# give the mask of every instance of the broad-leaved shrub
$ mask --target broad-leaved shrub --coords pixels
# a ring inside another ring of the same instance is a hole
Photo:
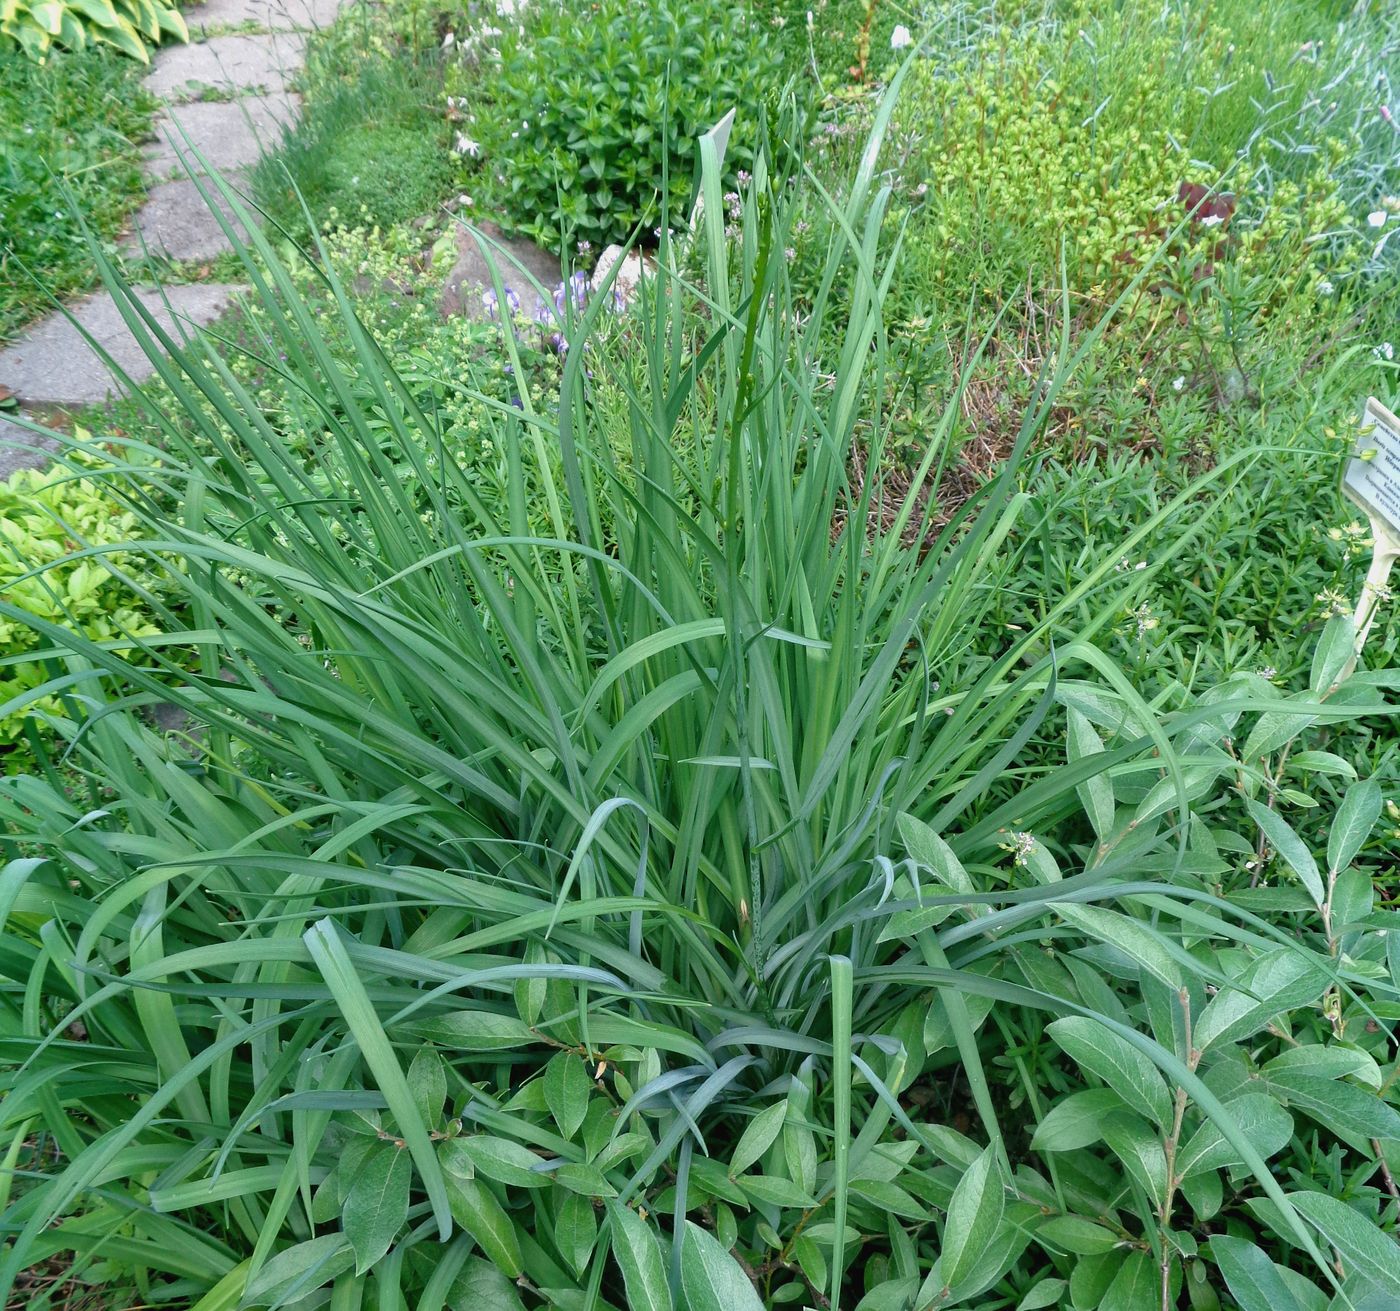
[[[729,110],[737,110],[736,127],[727,157],[731,175],[751,163],[757,129],[777,80],[778,56],[767,27],[742,3],[608,0],[581,6],[542,0],[462,41],[463,58],[448,83],[458,123],[457,149],[467,164],[475,163],[509,223],[555,249],[584,241],[596,248],[626,239],[639,222],[648,230],[677,218],[689,192],[694,167],[691,143]],[[668,212],[662,214],[663,181],[670,175]]]

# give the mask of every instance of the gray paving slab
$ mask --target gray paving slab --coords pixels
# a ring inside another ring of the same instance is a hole
[[[10,389],[23,404],[67,406],[96,403],[121,390],[74,324],[57,310],[34,325],[18,341],[0,353],[0,384]],[[177,339],[193,323],[203,325],[214,320],[242,289],[232,285],[192,284],[165,288],[163,300],[161,291],[138,291],[138,299]],[[117,306],[105,292],[68,306],[74,317],[107,351],[133,381],[139,382],[152,375],[154,368],[126,326]]]
[[[146,151],[148,174],[158,180],[188,176],[180,154],[185,154],[192,167],[198,167],[188,152],[195,151],[214,169],[225,171],[252,166],[263,151],[279,143],[283,127],[292,123],[299,113],[300,99],[289,93],[283,92],[265,96],[248,96],[230,101],[199,101],[170,107],[161,113],[154,124],[156,141]]]
[[[207,260],[233,248],[217,216],[194,181],[187,178],[159,183],[149,188],[146,201],[135,217],[135,230],[121,243],[126,253],[137,254],[144,247],[155,255],[163,255],[175,261]],[[225,218],[232,218],[231,208],[217,192],[213,202]],[[245,179],[237,172],[223,175],[234,187],[243,187]]]
[[[268,30],[279,31],[326,27],[335,19],[346,0],[208,0],[203,4],[181,11],[190,31],[233,26],[253,22]]]
[[[0,415],[0,481],[4,481],[17,470],[28,468],[41,468],[51,463],[47,453],[59,446],[55,439],[34,433]]]
[[[153,94],[167,100],[190,100],[207,87],[226,96],[259,89],[269,92],[284,91],[303,61],[305,35],[283,31],[279,33],[219,36],[199,43],[162,48],[155,57],[153,69],[144,83]]]

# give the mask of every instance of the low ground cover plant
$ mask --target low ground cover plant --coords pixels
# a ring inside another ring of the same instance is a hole
[[[43,66],[0,51],[0,340],[52,305],[52,298],[84,290],[96,280],[82,225],[83,217],[104,241],[114,241],[125,220],[142,198],[140,141],[147,135],[155,103],[140,86],[141,67],[110,51],[92,50],[80,53],[55,52]]]
[[[454,174],[448,128],[440,109],[443,73],[440,60],[429,54],[415,55],[368,24],[368,20],[351,10],[329,34],[317,38],[305,74],[305,109],[277,146],[258,161],[252,181],[259,204],[283,230],[301,244],[308,244],[310,225],[337,227],[385,227],[434,214],[453,191]]]
[[[160,632],[155,609],[142,594],[153,575],[134,582],[123,574],[131,561],[118,552],[84,559],[79,553],[85,548],[109,548],[133,534],[137,517],[104,493],[97,476],[85,478],[81,465],[72,470],[19,471],[0,484],[0,587],[14,612],[43,617],[118,651],[130,638],[149,638]],[[10,617],[0,622],[0,708],[0,759],[7,775],[33,764],[24,735],[34,728],[27,707],[9,714],[9,707],[22,705],[25,692],[52,678],[62,664],[61,655],[38,640],[24,619]],[[61,714],[59,694],[44,701],[42,711]]]
[[[1070,306],[1000,471],[941,526],[912,489],[872,532],[879,481],[851,478],[853,456],[885,469],[888,266],[879,255],[890,193],[875,172],[893,95],[843,192],[822,280],[797,289],[785,252],[804,204],[792,157],[760,158],[732,204],[716,139],[702,141],[705,217],[694,258],[663,248],[625,350],[609,348],[607,295],[568,310],[558,398],[478,396],[481,420],[506,462],[502,497],[483,496],[420,394],[363,324],[331,261],[324,290],[340,311],[334,340],[266,239],[247,254],[262,358],[320,424],[312,460],[209,337],[173,352],[149,419],[166,441],[160,497],[104,476],[139,522],[122,554],[171,561],[183,625],[129,659],[2,600],[0,615],[67,649],[66,767],[5,780],[3,1015],[10,1160],[3,1284],[45,1260],[157,1304],[278,1306],[1073,1307],[1077,1311],[1380,1307],[1397,1299],[1394,931],[1369,878],[1385,799],[1349,761],[1355,739],[1390,724],[1392,674],[1348,671],[1351,621],[1339,614],[1318,634],[1303,685],[1282,689],[1256,672],[1143,693],[1097,640],[1143,597],[1146,571],[1118,567],[1168,522],[1163,567],[1182,561],[1260,453],[1232,454],[1081,565],[1018,630],[998,618],[1002,562],[1033,559],[1026,456],[1106,327],[1070,336]],[[953,384],[910,487],[951,460],[963,393]],[[185,712],[186,731],[162,736],[144,717],[157,697]]]

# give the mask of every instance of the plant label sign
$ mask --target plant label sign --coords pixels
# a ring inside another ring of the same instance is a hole
[[[1360,655],[1380,602],[1389,596],[1387,584],[1391,568],[1400,554],[1400,420],[1374,397],[1369,398],[1365,407],[1356,450],[1343,475],[1343,493],[1367,514],[1374,543],[1372,563],[1354,613],[1356,643],[1353,661]]]
[[[1400,420],[1372,396],[1366,404],[1357,448],[1345,471],[1343,489],[1346,495],[1366,511],[1374,527],[1381,527],[1389,538],[1400,542]]]

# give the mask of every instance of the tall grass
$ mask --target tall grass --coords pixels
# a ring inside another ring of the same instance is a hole
[[[214,336],[172,341],[114,277],[109,282],[183,413],[178,424],[152,403],[162,468],[108,474],[146,527],[124,550],[163,568],[182,597],[136,663],[0,602],[51,642],[52,693],[68,698],[67,753],[0,792],[14,857],[0,875],[10,1193],[2,1287],[56,1254],[155,1303],[389,1308],[533,1304],[719,1308],[822,1299],[830,1305],[1002,1305],[1095,1260],[1124,1307],[1170,1306],[1189,1262],[1181,1190],[1208,1214],[1178,1149],[1215,1180],[1231,1169],[1231,1217],[1300,1250],[1342,1286],[1269,1164],[1282,1117],[1212,1077],[1190,1027],[1213,1015],[1222,1061],[1287,1005],[1316,1021],[1374,973],[1341,954],[1328,884],[1325,942],[1232,909],[1220,892],[1219,792],[1269,786],[1264,763],[1304,727],[1379,712],[1375,675],[1332,689],[1334,631],[1313,690],[1289,703],[1255,679],[1183,706],[1149,705],[1092,642],[1141,583],[1114,568],[1148,522],[1049,604],[1037,628],[988,636],[989,579],[1024,505],[1016,471],[1078,358],[1063,337],[1003,472],[940,531],[915,492],[875,513],[879,478],[852,486],[851,465],[881,468],[888,265],[876,259],[889,192],[874,171],[897,79],[834,222],[824,275],[796,315],[785,251],[792,191],[816,181],[756,168],[733,243],[725,237],[718,136],[702,140],[698,276],[669,243],[631,320],[603,332],[606,293],[572,319],[558,407],[483,401],[509,469],[504,504],[486,503],[327,272],[353,351],[334,356],[266,240],[242,249],[248,281],[272,325],[261,353],[325,435],[319,450],[292,449],[239,383]],[[1088,1091],[1119,1167],[1114,1174],[1017,1127]],[[1170,507],[1200,520],[1234,472],[1225,464]],[[912,487],[936,478],[953,440],[954,394]],[[156,702],[180,708],[187,728],[163,737],[145,719]],[[956,687],[940,674],[974,644],[988,653]],[[526,488],[539,488],[551,529],[528,531]],[[841,348],[829,367],[810,347],[834,332]],[[1243,753],[1229,748],[1250,715],[1260,719]],[[1074,615],[1079,637],[1049,647]],[[899,545],[915,523],[927,549]]]

